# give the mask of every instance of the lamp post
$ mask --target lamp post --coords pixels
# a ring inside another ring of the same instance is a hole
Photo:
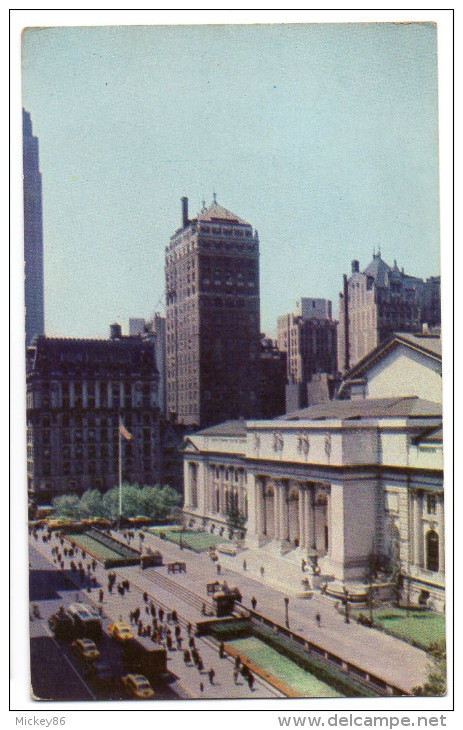
[[[289,629],[289,598],[287,597],[284,598],[285,606],[285,624],[288,629]]]

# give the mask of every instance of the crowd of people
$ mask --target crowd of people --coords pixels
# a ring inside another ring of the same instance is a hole
[[[216,671],[212,665],[206,670],[203,658],[197,645],[194,626],[190,623],[182,624],[175,609],[168,609],[162,605],[156,605],[146,591],[142,595],[142,603],[128,612],[130,623],[138,637],[148,639],[159,648],[164,648],[169,652],[182,651],[185,666],[195,667],[200,675],[199,688],[201,696],[205,691],[205,687],[203,677],[207,677],[211,687],[215,684]],[[74,575],[74,581],[89,592],[98,587],[98,601],[101,615],[103,613],[101,604],[105,603],[105,590],[98,582],[96,576],[97,562],[92,556],[88,556],[86,550],[72,542],[68,543],[57,533],[43,531],[42,542],[52,542],[51,553],[55,565],[62,570],[69,569]],[[131,592],[129,579],[119,579],[115,571],[109,571],[107,575],[107,587],[108,598],[116,591],[121,599]],[[252,692],[255,679],[248,666],[237,657],[234,662],[232,673],[234,685],[240,684],[240,676],[247,684]],[[229,657],[222,642],[219,647],[219,659],[225,659]],[[31,612],[31,620],[41,617],[38,607],[34,605]],[[30,533],[36,541],[40,538],[36,529]],[[135,535],[128,533],[124,536],[128,543]]]

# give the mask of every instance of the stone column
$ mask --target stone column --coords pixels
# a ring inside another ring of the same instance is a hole
[[[437,527],[439,538],[439,572],[444,574],[445,570],[445,538],[444,515],[444,503],[437,499],[437,507],[438,527]]]
[[[186,462],[184,466],[184,507],[188,509],[191,505],[191,500],[190,477],[190,463]]]
[[[413,495],[413,510],[414,516],[413,533],[413,544],[414,548],[413,553],[414,562],[417,567],[424,567],[424,539],[422,521],[422,499],[420,494],[417,490]]]
[[[280,539],[280,495],[279,486],[276,480],[272,480],[273,482],[273,490],[274,494],[273,499],[273,539]]]
[[[288,512],[289,508],[288,501],[288,486],[282,479],[279,483],[280,499],[280,540],[285,541],[289,540],[289,516]]]
[[[305,530],[306,514],[306,491],[300,483],[298,489],[299,494],[298,509],[299,531],[299,546],[305,550],[306,544],[306,534]]]
[[[255,476],[254,478],[255,500],[255,515],[256,535],[259,539],[265,532],[266,527],[265,524],[265,517],[264,513],[265,507],[265,502],[263,494],[265,486],[265,477]]]
[[[315,529],[315,512],[313,504],[315,499],[315,487],[309,484],[306,494],[305,532],[305,545],[307,549],[311,550],[316,548]]]

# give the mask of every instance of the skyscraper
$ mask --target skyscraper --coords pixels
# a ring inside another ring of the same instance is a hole
[[[39,160],[38,139],[32,134],[32,125],[30,113],[23,109],[23,186],[24,208],[24,247],[25,269],[25,310],[26,347],[30,345],[32,338],[36,335],[44,333],[44,273],[43,250],[42,197],[42,180],[39,168]]]
[[[351,277],[344,276],[343,290],[340,294],[338,340],[338,367],[340,372],[345,372],[388,337],[395,332],[418,332],[424,327],[439,327],[441,319],[440,308],[440,277],[431,277],[425,280],[405,274],[403,269],[399,269],[395,260],[392,268],[382,259],[380,253],[375,253],[371,262],[362,273],[358,260],[352,261]]]
[[[188,218],[188,198],[182,198],[182,225],[171,238],[166,250],[166,326],[167,348],[167,411],[176,414],[180,423],[204,427],[227,419],[258,417],[259,411],[260,298],[259,291],[259,241],[257,233],[250,224],[218,204],[214,194],[214,202],[207,209],[205,205],[195,219]]]

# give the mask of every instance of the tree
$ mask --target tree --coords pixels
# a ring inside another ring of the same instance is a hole
[[[60,517],[75,518],[79,517],[79,505],[80,501],[78,495],[64,495],[54,498],[53,501],[54,513],[56,517]]]
[[[234,528],[239,530],[243,529],[246,523],[246,519],[245,516],[233,499],[226,512],[227,522],[230,528]]]
[[[429,652],[431,656],[431,661],[429,665],[429,670],[427,682],[423,685],[413,689],[413,695],[432,696],[442,696],[446,694],[447,688],[446,648],[444,640],[441,642],[437,642],[431,646]]]
[[[80,499],[79,506],[79,516],[84,518],[99,517],[105,516],[105,510],[101,493],[95,489],[93,490],[88,490],[83,493]]]

